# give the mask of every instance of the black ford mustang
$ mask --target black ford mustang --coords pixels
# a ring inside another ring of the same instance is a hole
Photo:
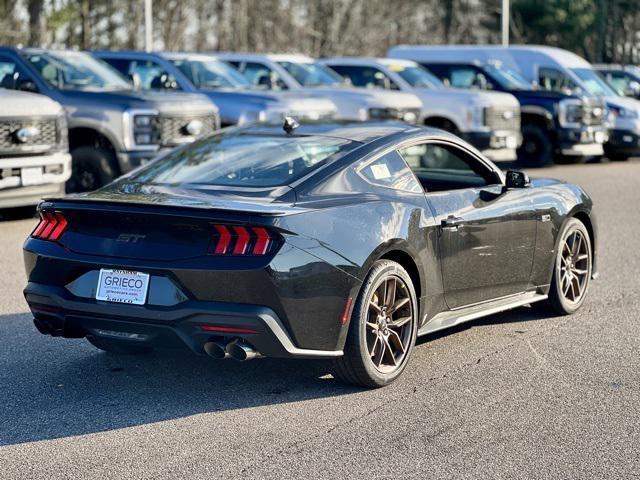
[[[301,126],[287,120],[284,126],[257,126],[227,130],[174,151],[95,192],[45,201],[40,206],[41,221],[23,246],[28,283],[24,292],[39,332],[70,338],[86,337],[94,346],[111,352],[140,353],[155,347],[187,347],[196,353],[244,360],[260,356],[320,358],[331,360],[336,377],[365,386],[383,386],[398,377],[406,366],[418,336],[500,311],[543,301],[559,313],[569,314],[580,308],[595,270],[595,228],[590,197],[578,186],[547,179],[531,181],[521,172],[503,172],[463,141],[445,132],[396,124],[342,124]]]

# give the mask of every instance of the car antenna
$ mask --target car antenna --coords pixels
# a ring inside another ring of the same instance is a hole
[[[288,135],[292,134],[300,125],[295,119],[295,118],[288,116],[287,115],[284,119],[283,128],[282,126],[283,129],[286,133]]]

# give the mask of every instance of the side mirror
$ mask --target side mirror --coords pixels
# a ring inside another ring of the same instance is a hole
[[[27,92],[38,93],[38,89],[36,85],[33,81],[29,80],[19,80],[17,84],[17,90],[25,91]]]
[[[133,72],[128,75],[131,82],[134,90],[140,90],[142,84],[140,75],[137,72]]]
[[[628,85],[628,86],[625,92],[624,91],[625,95],[633,97],[638,97],[640,94],[640,83],[636,81],[631,81]]]
[[[525,188],[530,186],[530,180],[527,174],[520,171],[509,170],[506,172],[505,189],[520,189]]]

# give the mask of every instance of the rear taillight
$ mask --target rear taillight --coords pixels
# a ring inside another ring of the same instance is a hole
[[[215,255],[265,256],[274,248],[277,241],[277,237],[267,229],[262,227],[252,227],[221,225],[214,225],[214,232],[212,244],[210,252]]]
[[[56,241],[60,239],[68,225],[68,222],[62,214],[58,212],[42,212],[40,221],[31,235],[32,237],[44,240]]]

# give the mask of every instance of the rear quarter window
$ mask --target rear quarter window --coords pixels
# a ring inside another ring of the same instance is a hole
[[[320,167],[341,157],[360,144],[340,138],[317,136],[293,136],[260,134],[234,131],[218,134],[196,142],[188,146],[174,151],[143,168],[130,178],[134,181],[155,184],[197,184],[238,187],[270,187],[287,185]]]
[[[395,150],[388,153],[359,169],[359,173],[371,184],[406,192],[418,193],[423,191],[421,186],[404,160]]]

